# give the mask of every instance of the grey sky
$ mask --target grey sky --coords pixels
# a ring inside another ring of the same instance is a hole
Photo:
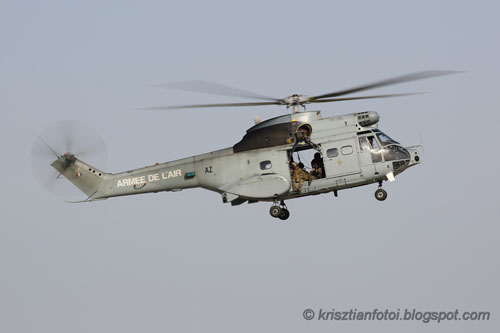
[[[317,332],[420,332],[498,332],[500,310],[499,270],[499,154],[496,148],[499,117],[500,37],[499,6],[496,1],[307,1],[192,1],[180,2],[158,1],[1,1],[0,6],[0,92],[3,190],[0,229],[0,332],[254,332],[258,331]],[[40,132],[57,121],[73,118],[90,124],[105,138],[109,154],[105,170],[113,172],[189,156],[233,145],[253,123],[254,114],[266,119],[287,111],[279,107],[152,112],[134,111],[135,107],[238,101],[243,100],[155,88],[150,85],[180,80],[206,79],[277,97],[298,93],[315,95],[380,79],[427,69],[463,70],[467,73],[379,89],[377,93],[430,92],[420,96],[319,105],[324,116],[370,110],[380,113],[380,129],[405,144],[425,143],[424,162],[385,186],[389,196],[383,204],[372,197],[376,186],[340,191],[338,199],[329,194],[287,202],[293,217],[287,222],[277,222],[268,215],[269,203],[232,207],[222,204],[219,194],[198,190],[111,199],[101,202],[73,206],[39,187],[31,170],[29,153],[34,140],[32,131]],[[491,311],[489,322],[453,322],[423,324],[419,322],[307,322],[301,315],[304,309],[398,309]]]

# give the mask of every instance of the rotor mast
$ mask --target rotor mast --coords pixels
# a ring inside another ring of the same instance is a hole
[[[291,105],[293,107],[292,111],[292,115],[293,114],[301,112],[300,109],[301,105],[303,107],[305,112],[305,104],[306,102],[303,95],[295,94],[294,94],[282,100],[285,102],[283,103],[287,105],[287,109],[289,109]]]

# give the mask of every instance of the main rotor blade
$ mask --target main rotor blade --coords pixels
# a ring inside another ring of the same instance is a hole
[[[352,88],[339,91],[316,96],[309,97],[309,102],[315,101],[319,99],[341,96],[358,92],[401,83],[419,80],[434,77],[453,74],[460,73],[459,71],[424,71],[406,75],[383,80]]]
[[[282,101],[278,101],[272,102],[261,102],[239,103],[234,103],[212,104],[208,104],[188,105],[166,106],[153,107],[143,108],[139,108],[142,110],[168,110],[179,109],[200,108],[223,107],[239,107],[252,106],[275,105],[283,105]]]
[[[349,97],[341,98],[337,98],[323,99],[310,101],[310,103],[320,103],[335,102],[353,100],[372,99],[381,98],[385,98],[398,97],[415,95],[424,94],[422,93],[403,93],[399,94],[391,94],[381,95],[363,96]]]
[[[158,87],[202,93],[244,98],[262,100],[275,101],[279,99],[255,93],[237,88],[213,82],[202,80],[192,80],[190,81],[182,81],[156,85]]]

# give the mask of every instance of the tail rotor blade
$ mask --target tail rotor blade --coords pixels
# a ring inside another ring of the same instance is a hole
[[[39,141],[39,142],[43,144],[43,147],[39,147],[35,149],[32,153],[39,156],[46,156],[48,152],[52,153],[53,154],[55,158],[59,158],[60,156],[44,139],[35,133],[34,134]]]
[[[62,151],[73,154],[78,158],[83,160],[99,168],[103,168],[106,160],[106,147],[102,138],[87,124],[70,120],[64,120],[56,123],[50,126],[40,133],[40,135],[35,134],[36,138],[33,144],[31,152],[31,163],[33,172],[35,177],[44,188],[51,192],[69,199],[74,199],[81,198],[81,192],[71,183],[57,172],[51,165],[57,159],[62,156],[57,151]]]
[[[73,148],[74,140],[74,129],[75,125],[73,121],[66,120],[61,123],[61,131],[65,153],[68,152],[72,152]]]
[[[96,138],[92,143],[88,144],[79,150],[75,152],[75,156],[76,156],[82,159],[86,159],[90,156],[103,156],[107,155],[107,151],[104,142],[101,138]]]

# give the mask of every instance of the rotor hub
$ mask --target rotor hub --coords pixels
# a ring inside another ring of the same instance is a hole
[[[294,94],[290,96],[289,96],[284,99],[283,100],[283,104],[287,105],[288,106],[302,105],[307,103],[309,99],[306,96],[298,94]]]

